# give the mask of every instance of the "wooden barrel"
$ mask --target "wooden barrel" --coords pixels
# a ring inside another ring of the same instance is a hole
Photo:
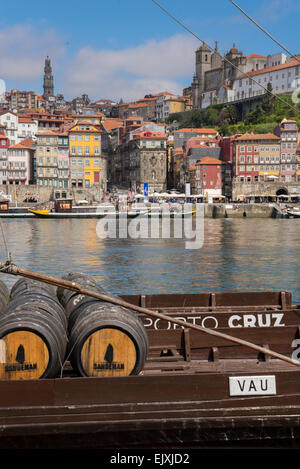
[[[52,285],[34,280],[25,278],[21,278],[14,284],[11,290],[10,294],[10,298],[12,299],[22,295],[27,292],[40,292],[41,294],[45,294],[52,297],[56,297],[56,293],[55,289]]]
[[[88,289],[92,291],[105,293],[100,285],[90,276],[86,274],[75,272],[76,273],[71,272],[63,277],[63,279],[80,284],[84,288]],[[57,296],[61,304],[66,308],[67,314],[69,314],[69,309],[65,307],[73,297],[78,296],[78,293],[70,290],[59,287],[57,289]]]
[[[9,300],[10,294],[9,290],[5,284],[4,282],[0,281],[0,314],[5,308]]]
[[[55,317],[59,321],[60,321],[65,330],[67,330],[68,322],[64,308],[62,306],[56,298],[57,297],[53,297],[33,291],[27,291],[19,296],[15,298],[10,300],[4,312],[31,311],[33,310],[43,312],[44,311]]]
[[[65,329],[60,321],[54,316],[44,310],[32,308],[32,310],[19,310],[15,312],[7,310],[0,317],[0,379],[13,380],[23,380],[47,378],[51,378],[59,376],[65,358],[67,346],[67,337]]]
[[[140,319],[134,313],[124,308],[99,301],[88,304],[82,305],[82,310],[74,322],[73,326],[69,331],[69,337],[68,352],[73,369],[81,376],[105,377],[110,376],[126,376],[138,374],[143,368],[147,355],[149,346],[147,333]]]

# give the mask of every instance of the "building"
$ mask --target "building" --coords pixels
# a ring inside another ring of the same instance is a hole
[[[191,95],[193,107],[201,109],[205,108],[210,105],[231,102],[238,102],[249,99],[254,102],[256,97],[261,99],[265,93],[268,83],[272,84],[273,94],[282,93],[291,93],[298,88],[299,70],[299,64],[298,60],[288,58],[284,53],[278,53],[273,55],[265,56],[255,53],[244,56],[243,52],[237,49],[234,43],[230,51],[223,56],[219,53],[217,41],[214,51],[204,43],[198,49],[195,53],[195,73],[191,87],[184,91],[185,94]]]
[[[281,149],[280,147],[281,159],[281,166],[280,177],[281,181],[286,182],[299,182],[298,179],[297,157],[298,137],[298,128],[296,122],[292,120],[283,119],[281,123],[274,130],[274,134],[280,138]]]
[[[32,117],[23,117],[21,113],[18,117],[18,121],[17,136],[20,141],[23,139],[28,138],[32,139],[34,142],[36,139],[36,135],[38,131],[38,121],[35,119],[30,118]]]
[[[256,70],[247,73],[247,75],[243,74],[236,80],[234,82],[232,86],[233,93],[232,100],[236,101],[257,96],[261,96],[265,94],[269,82],[272,86],[272,92],[275,94],[292,93],[299,87],[300,79],[300,66],[299,61],[300,57],[299,55],[298,60],[294,59],[287,60],[286,62]],[[270,63],[276,63],[276,60]]]
[[[240,136],[235,139],[233,149],[233,176],[236,181],[249,183],[254,182],[262,182],[281,178],[281,150],[280,137],[270,133],[268,134],[245,134]]]
[[[36,176],[38,185],[43,186],[58,187],[58,156],[59,152],[58,148],[59,138],[59,134],[50,130],[42,132],[38,132],[37,137],[36,160]]]
[[[0,124],[4,126],[5,128],[5,132],[4,130],[5,135],[9,138],[11,146],[19,143],[20,142],[20,138],[18,136],[18,115],[15,113],[11,111],[7,110],[8,111],[4,111],[0,112]]]
[[[51,62],[49,57],[47,56],[45,60],[44,72],[43,91],[43,97],[45,98],[49,98],[50,96],[54,97],[54,80],[52,72]]]
[[[19,143],[8,148],[7,169],[7,184],[22,185],[28,185],[34,183],[34,160],[35,144],[31,139],[27,138]]]
[[[107,157],[102,154],[101,145],[102,131],[98,125],[91,124],[87,121],[79,121],[69,129],[70,172],[71,183],[73,187],[89,187],[97,184],[102,192],[106,192],[107,188]]]
[[[171,96],[170,97],[162,101],[162,108],[161,115],[164,116],[157,119],[160,120],[164,120],[168,118],[171,114],[185,112],[186,110],[190,110],[190,106],[188,98]]]
[[[14,89],[10,91],[10,109],[18,111],[24,109],[33,109],[37,108],[38,104],[38,102],[37,95],[32,91],[21,91]]]
[[[193,137],[199,138],[204,143],[217,140],[219,137],[218,131],[216,129],[202,128],[183,128],[174,131],[174,148],[186,146],[187,141]]]
[[[166,118],[169,117],[169,108],[170,110],[169,100],[172,96],[172,98],[176,98],[174,94],[167,92],[161,92],[156,95],[156,120],[159,121],[165,121]]]
[[[0,134],[0,184],[7,184],[7,171],[8,153],[8,149],[10,145],[9,139],[6,135],[2,134]]]
[[[58,148],[57,161],[58,165],[57,172],[57,187],[65,189],[69,188],[70,184],[69,161],[69,136],[67,132],[63,133],[58,133]]]
[[[167,178],[167,135],[162,132],[141,131],[134,133],[133,138],[122,144],[117,148],[114,156],[115,176],[114,184],[119,184],[133,191],[139,192],[143,192],[145,183],[147,183],[149,192],[162,192],[166,190]]]
[[[197,162],[191,166],[192,172],[192,182],[194,194],[200,194],[204,196],[206,201],[209,203],[231,197],[231,170],[230,163],[226,163],[210,157],[204,157],[202,160]]]

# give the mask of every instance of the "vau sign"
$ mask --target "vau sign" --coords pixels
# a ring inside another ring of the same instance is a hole
[[[276,383],[275,376],[243,376],[239,377],[229,377],[229,395],[232,396],[271,395],[276,395]]]

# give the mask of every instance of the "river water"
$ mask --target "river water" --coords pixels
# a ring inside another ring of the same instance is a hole
[[[97,231],[97,220],[93,219],[88,220],[76,219],[66,220],[36,219],[2,220],[1,224],[8,250],[12,253],[13,262],[20,267],[59,277],[70,271],[78,271],[92,274],[110,293],[119,294],[183,293],[257,291],[279,291],[286,290],[292,292],[294,303],[300,303],[300,220],[286,219],[204,219],[204,238],[203,246],[196,249],[187,249],[185,240],[172,237],[168,239],[130,238],[102,238]],[[5,261],[7,257],[3,237],[0,231],[0,260]],[[1,278],[10,287],[18,278],[2,274]]]

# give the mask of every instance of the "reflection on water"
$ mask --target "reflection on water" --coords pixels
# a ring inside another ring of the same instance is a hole
[[[294,302],[300,302],[299,282],[300,278],[300,221],[280,219],[206,219],[204,223],[205,236],[203,248],[189,250],[185,248],[185,239],[99,239],[96,232],[97,220],[38,220],[10,220],[1,222],[13,260],[18,266],[56,276],[60,276],[70,271],[80,271],[94,275],[109,292],[118,294],[191,292],[230,291],[287,290],[292,292]],[[1,260],[6,261],[6,252],[0,232],[1,250]],[[3,276],[9,287],[17,280],[13,277]]]

